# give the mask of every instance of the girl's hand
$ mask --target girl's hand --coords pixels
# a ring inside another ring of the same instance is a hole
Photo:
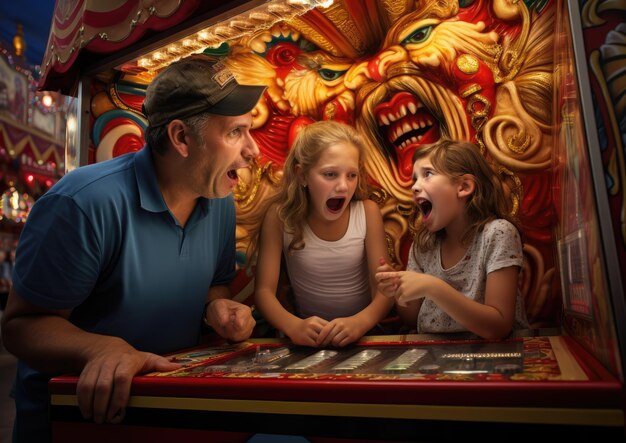
[[[439,281],[437,278],[426,274],[409,271],[401,271],[397,272],[380,272],[376,274],[376,278],[379,283],[379,287],[384,287],[386,291],[393,291],[393,295],[400,306],[406,306],[409,302],[423,298],[428,296],[429,289]]]
[[[342,347],[354,342],[361,338],[366,331],[363,331],[359,322],[353,317],[344,317],[342,318],[337,318],[329,322],[320,332],[317,339],[318,346],[322,347],[329,346]]]
[[[317,316],[313,316],[297,322],[292,330],[285,332],[294,344],[314,347],[318,347],[318,336],[323,329],[329,322]]]
[[[387,263],[382,256],[379,260],[380,265],[376,271],[376,279],[378,283],[378,290],[386,296],[389,297],[395,297],[397,288],[400,280],[396,277],[390,277],[386,278],[381,274],[397,274],[396,269],[388,263]]]

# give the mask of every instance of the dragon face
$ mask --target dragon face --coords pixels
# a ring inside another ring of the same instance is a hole
[[[256,56],[267,58],[271,54],[271,66],[266,67],[267,74],[255,76],[268,78],[270,94],[274,95],[278,107],[287,108],[294,117],[305,116],[313,120],[330,119],[339,120],[358,127],[379,159],[388,163],[396,181],[405,184],[410,181],[412,153],[422,144],[434,142],[444,136],[470,140],[475,134],[472,118],[475,111],[486,113],[484,102],[477,107],[470,107],[468,92],[480,92],[487,100],[494,97],[494,82],[492,72],[486,61],[493,57],[498,36],[495,32],[486,32],[484,22],[473,23],[458,20],[458,3],[451,2],[414,12],[401,18],[391,27],[378,45],[381,49],[368,56],[355,59],[333,53],[303,42],[299,32],[285,28],[269,30],[250,39],[250,46],[256,48]],[[251,75],[249,58],[246,63],[248,74],[242,72],[243,77]],[[289,56],[276,57],[277,48]]]

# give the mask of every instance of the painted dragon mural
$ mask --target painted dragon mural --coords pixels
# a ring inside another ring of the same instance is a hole
[[[228,63],[241,83],[268,85],[267,95],[255,112],[255,136],[263,154],[247,181],[236,193],[239,206],[239,246],[243,251],[262,214],[260,202],[273,192],[280,179],[280,169],[299,126],[316,120],[335,119],[355,126],[367,141],[368,153],[366,166],[375,199],[383,212],[390,253],[397,263],[405,264],[416,215],[411,198],[412,153],[422,145],[446,137],[475,141],[497,167],[507,184],[523,228],[527,266],[522,284],[530,317],[540,323],[544,309],[553,309],[551,297],[560,300],[554,274],[553,249],[554,213],[551,190],[552,143],[551,132],[553,10],[548,2],[474,1],[408,1],[337,1],[328,10],[312,12],[230,43]]]

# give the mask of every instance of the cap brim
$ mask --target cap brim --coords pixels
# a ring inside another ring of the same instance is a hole
[[[237,116],[246,114],[251,111],[255,107],[266,88],[265,86],[241,85],[237,85],[228,95],[209,109],[208,112],[220,115],[231,116]]]

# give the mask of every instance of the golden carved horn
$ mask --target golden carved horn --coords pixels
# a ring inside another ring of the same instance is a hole
[[[408,0],[403,1],[355,0],[340,0],[334,2],[328,9],[314,9],[301,16],[292,19],[288,23],[300,32],[307,39],[334,56],[354,59],[366,54],[376,52],[390,25],[413,8],[413,2]]]

